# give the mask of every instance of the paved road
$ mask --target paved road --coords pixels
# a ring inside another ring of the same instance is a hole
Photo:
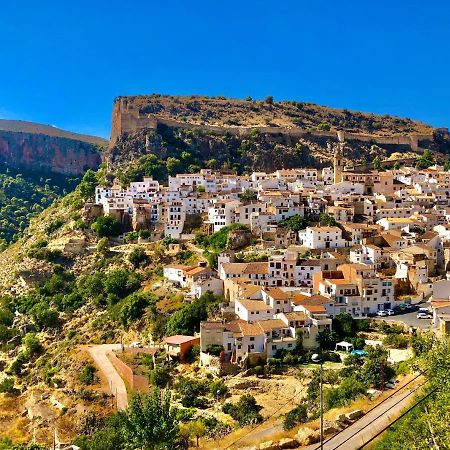
[[[128,405],[128,397],[125,384],[106,355],[113,350],[117,350],[121,348],[120,344],[105,344],[103,345],[88,346],[88,350],[98,367],[105,376],[108,382],[110,392],[116,397],[117,409],[120,410],[126,409]]]
[[[402,390],[398,393],[390,398],[337,435],[328,442],[324,442],[324,450],[355,450],[366,444],[369,440],[380,432],[397,418],[401,415],[402,411],[414,401],[416,395],[412,392],[415,386],[412,386]],[[304,449],[310,450],[317,449],[320,444],[315,444]],[[419,382],[420,378],[413,384],[417,386]]]
[[[393,316],[381,317],[375,317],[375,320],[383,320],[387,322],[403,322],[409,326],[421,329],[426,329],[430,327],[432,323],[431,319],[417,319],[417,315],[418,311],[416,310],[407,313],[397,314]],[[425,303],[418,306],[422,307],[427,307],[430,305]]]

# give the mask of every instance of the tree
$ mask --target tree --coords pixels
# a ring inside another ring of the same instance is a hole
[[[301,353],[303,350],[303,330],[300,328],[299,327],[296,331],[296,345],[295,349],[296,353]]]
[[[449,170],[450,172],[450,161],[446,161],[444,164],[444,171],[448,172]]]
[[[22,341],[23,348],[24,348],[23,352],[26,359],[29,359],[38,354],[42,352],[42,346],[39,340],[36,335],[37,334],[31,333],[27,333],[24,337]]]
[[[102,237],[98,242],[96,248],[96,250],[99,254],[106,255],[109,250],[109,241],[108,237]]]
[[[272,105],[274,103],[274,99],[273,96],[267,96],[265,99],[265,103]]]
[[[179,334],[190,335],[199,330],[200,321],[208,319],[208,310],[215,307],[221,300],[221,298],[212,294],[209,290],[198,299],[196,299],[173,314],[169,319],[166,329],[166,335],[175,335]]]
[[[324,212],[319,215],[319,221],[322,226],[337,226],[337,222],[334,217],[329,214]]]
[[[146,253],[144,248],[139,246],[132,250],[133,251],[129,254],[128,259],[132,265],[136,268],[140,267],[141,265],[145,265],[149,262],[149,258]]]
[[[298,424],[306,422],[308,418],[307,409],[307,404],[301,404],[296,407],[290,411],[284,416],[283,423],[283,429],[286,431],[293,429]]]
[[[333,331],[328,328],[327,328],[317,334],[317,340],[321,349],[324,350],[331,350],[335,348],[336,341],[337,343],[338,341],[338,337],[337,333]]]
[[[166,167],[169,174],[170,175],[175,175],[181,171],[181,166],[182,168],[181,162],[178,158],[168,157],[166,161]]]
[[[263,419],[259,411],[261,408],[257,403],[255,398],[251,395],[247,394],[241,396],[238,402],[234,405],[230,403],[225,403],[222,409],[226,414],[230,414],[233,419],[239,422],[240,425],[243,426],[250,424],[254,424],[262,422]]]
[[[0,393],[13,394],[14,394],[18,391],[14,388],[14,378],[10,377],[5,377],[0,383]]]
[[[241,195],[241,200],[248,202],[252,201],[257,200],[257,192],[251,189],[245,189]]]
[[[401,166],[399,161],[395,162],[394,167],[393,165],[394,170],[399,170]]]
[[[154,388],[152,393],[149,395],[138,394],[133,396],[127,410],[119,413],[123,423],[122,428],[125,444],[124,449],[131,450],[139,449],[143,450],[176,449],[178,440],[180,436],[179,428],[175,410],[170,406],[171,394],[167,389],[163,395],[158,388]]]
[[[99,217],[92,223],[91,228],[100,238],[105,237],[109,237],[118,236],[121,232],[121,223],[116,219],[112,217],[108,216]]]
[[[318,130],[321,131],[330,131],[331,128],[329,124],[325,123],[320,123],[317,127]]]
[[[205,436],[207,432],[206,426],[201,419],[195,419],[197,420],[190,421],[186,424],[183,424],[181,428],[181,433],[185,435],[190,438],[196,438],[196,447],[199,447],[199,438]]]
[[[373,160],[372,165],[374,170],[381,170],[381,158],[378,154]]]
[[[88,169],[84,175],[79,185],[79,191],[81,196],[85,201],[94,196],[95,192],[95,189],[98,184],[97,174],[91,169]]]
[[[310,221],[306,218],[302,217],[299,215],[295,215],[281,222],[281,225],[286,228],[292,231],[297,232],[306,228],[310,225]]]
[[[92,365],[91,364],[87,364],[82,370],[80,373],[79,378],[80,382],[81,382],[86,385],[90,385],[94,383],[95,379],[95,373],[97,369]]]
[[[358,329],[357,322],[350,314],[346,313],[339,313],[332,321],[332,329],[336,332],[340,339],[348,337],[353,337]]]
[[[130,295],[124,300],[119,312],[118,318],[122,325],[126,328],[128,328],[132,322],[137,320],[141,318],[148,303],[148,295],[137,292],[134,293]]]
[[[170,379],[170,372],[168,368],[164,366],[156,366],[152,371],[150,374],[150,381],[154,386],[159,388],[163,388],[166,386]]]
[[[141,279],[139,275],[135,273],[122,269],[117,269],[111,271],[106,274],[104,281],[104,288],[107,294],[113,294],[123,298],[140,288],[141,283]]]
[[[420,169],[425,169],[435,164],[435,162],[434,157],[430,149],[425,149],[423,155],[419,158],[418,158],[416,166]]]
[[[366,348],[368,354],[365,358],[365,362],[361,369],[360,374],[361,380],[368,386],[380,387],[382,383],[382,378],[386,381],[390,379],[395,373],[391,366],[387,363],[388,355],[386,350],[380,346],[373,347],[372,345]]]

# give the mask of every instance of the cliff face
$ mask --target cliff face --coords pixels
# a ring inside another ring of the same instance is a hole
[[[89,142],[57,136],[51,136],[43,134],[37,134],[22,132],[0,130],[0,162],[17,169],[24,169],[41,172],[50,172],[68,175],[80,175],[90,168],[96,169],[101,161],[101,156],[98,145]]]
[[[129,165],[144,155],[151,153],[158,158],[159,164],[167,167],[166,173],[171,173],[170,167],[175,164],[179,170],[191,171],[205,165],[234,169],[240,171],[330,165],[333,157],[329,147],[337,144],[338,140],[345,140],[345,155],[348,163],[359,164],[370,163],[377,154],[383,159],[388,158],[395,152],[412,158],[427,148],[443,153],[450,153],[448,130],[435,130],[431,126],[409,119],[332,109],[326,107],[298,102],[266,102],[247,100],[232,100],[223,98],[183,97],[152,95],[133,97],[118,97],[113,105],[110,147],[104,155],[111,170],[116,173],[125,171]]]

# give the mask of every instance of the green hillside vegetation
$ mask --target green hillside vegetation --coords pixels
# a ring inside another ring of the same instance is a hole
[[[13,241],[18,239],[20,235],[29,224],[31,218],[39,214],[55,200],[73,190],[78,183],[80,179],[57,174],[41,174],[15,170],[0,164],[0,248]]]

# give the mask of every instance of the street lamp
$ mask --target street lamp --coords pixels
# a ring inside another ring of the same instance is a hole
[[[320,355],[318,354],[313,354],[311,358],[311,360],[315,363],[321,364],[320,365],[320,449],[323,450],[323,361]]]

